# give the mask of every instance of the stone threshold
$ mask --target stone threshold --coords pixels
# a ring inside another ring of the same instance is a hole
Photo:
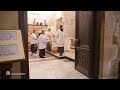
[[[47,53],[59,59],[67,59],[71,61],[75,62],[75,59],[65,56],[59,56],[59,53],[58,55],[51,52],[46,51],[46,53]]]

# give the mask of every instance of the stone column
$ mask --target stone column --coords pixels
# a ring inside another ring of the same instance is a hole
[[[104,42],[103,40],[103,48],[101,48],[103,52],[103,55],[101,57],[103,56],[101,63],[103,64],[99,65],[103,67],[100,67],[102,73],[101,75],[102,77],[100,78],[107,79],[117,79],[119,75],[119,69],[120,53],[120,46],[119,48],[120,42],[120,24],[119,26],[120,20],[120,12],[118,11],[119,12],[113,11],[105,11],[105,18],[104,31],[105,32],[101,33],[102,34],[104,33],[103,38]]]

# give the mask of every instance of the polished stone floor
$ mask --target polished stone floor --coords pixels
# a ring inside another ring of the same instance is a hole
[[[30,59],[29,64],[30,79],[88,79],[88,77],[87,77],[81,73],[76,70],[75,69],[75,63],[72,61],[65,59],[56,59],[55,57],[47,55],[50,57],[42,59],[41,58],[37,59]]]

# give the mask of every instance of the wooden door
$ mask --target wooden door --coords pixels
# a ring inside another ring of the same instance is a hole
[[[97,14],[93,11],[77,11],[76,14],[76,38],[78,41],[76,42],[75,55],[75,69],[81,72],[90,78],[95,78],[97,77],[98,79],[99,63],[99,52],[98,54],[99,50],[99,37],[97,37],[101,35],[95,36],[98,34],[98,30],[96,26],[97,25],[98,25],[96,16]],[[98,42],[96,42],[96,39],[98,39]],[[95,56],[96,54],[97,56],[97,57]]]

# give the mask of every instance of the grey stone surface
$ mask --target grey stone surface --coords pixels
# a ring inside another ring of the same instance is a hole
[[[120,54],[119,55],[120,49],[119,50],[120,41],[120,11],[106,11],[105,14],[105,24],[104,39],[104,52],[103,67],[103,78],[108,79],[114,79],[118,78],[118,72],[119,64],[120,58],[119,60]]]
[[[76,70],[75,69],[75,65],[74,65],[75,63],[66,59],[58,59],[50,60],[52,59],[47,60],[43,59],[45,60],[40,60],[36,62],[34,61],[35,62],[31,62],[29,63],[30,75],[30,79],[88,79],[88,77],[87,77],[81,73]]]

